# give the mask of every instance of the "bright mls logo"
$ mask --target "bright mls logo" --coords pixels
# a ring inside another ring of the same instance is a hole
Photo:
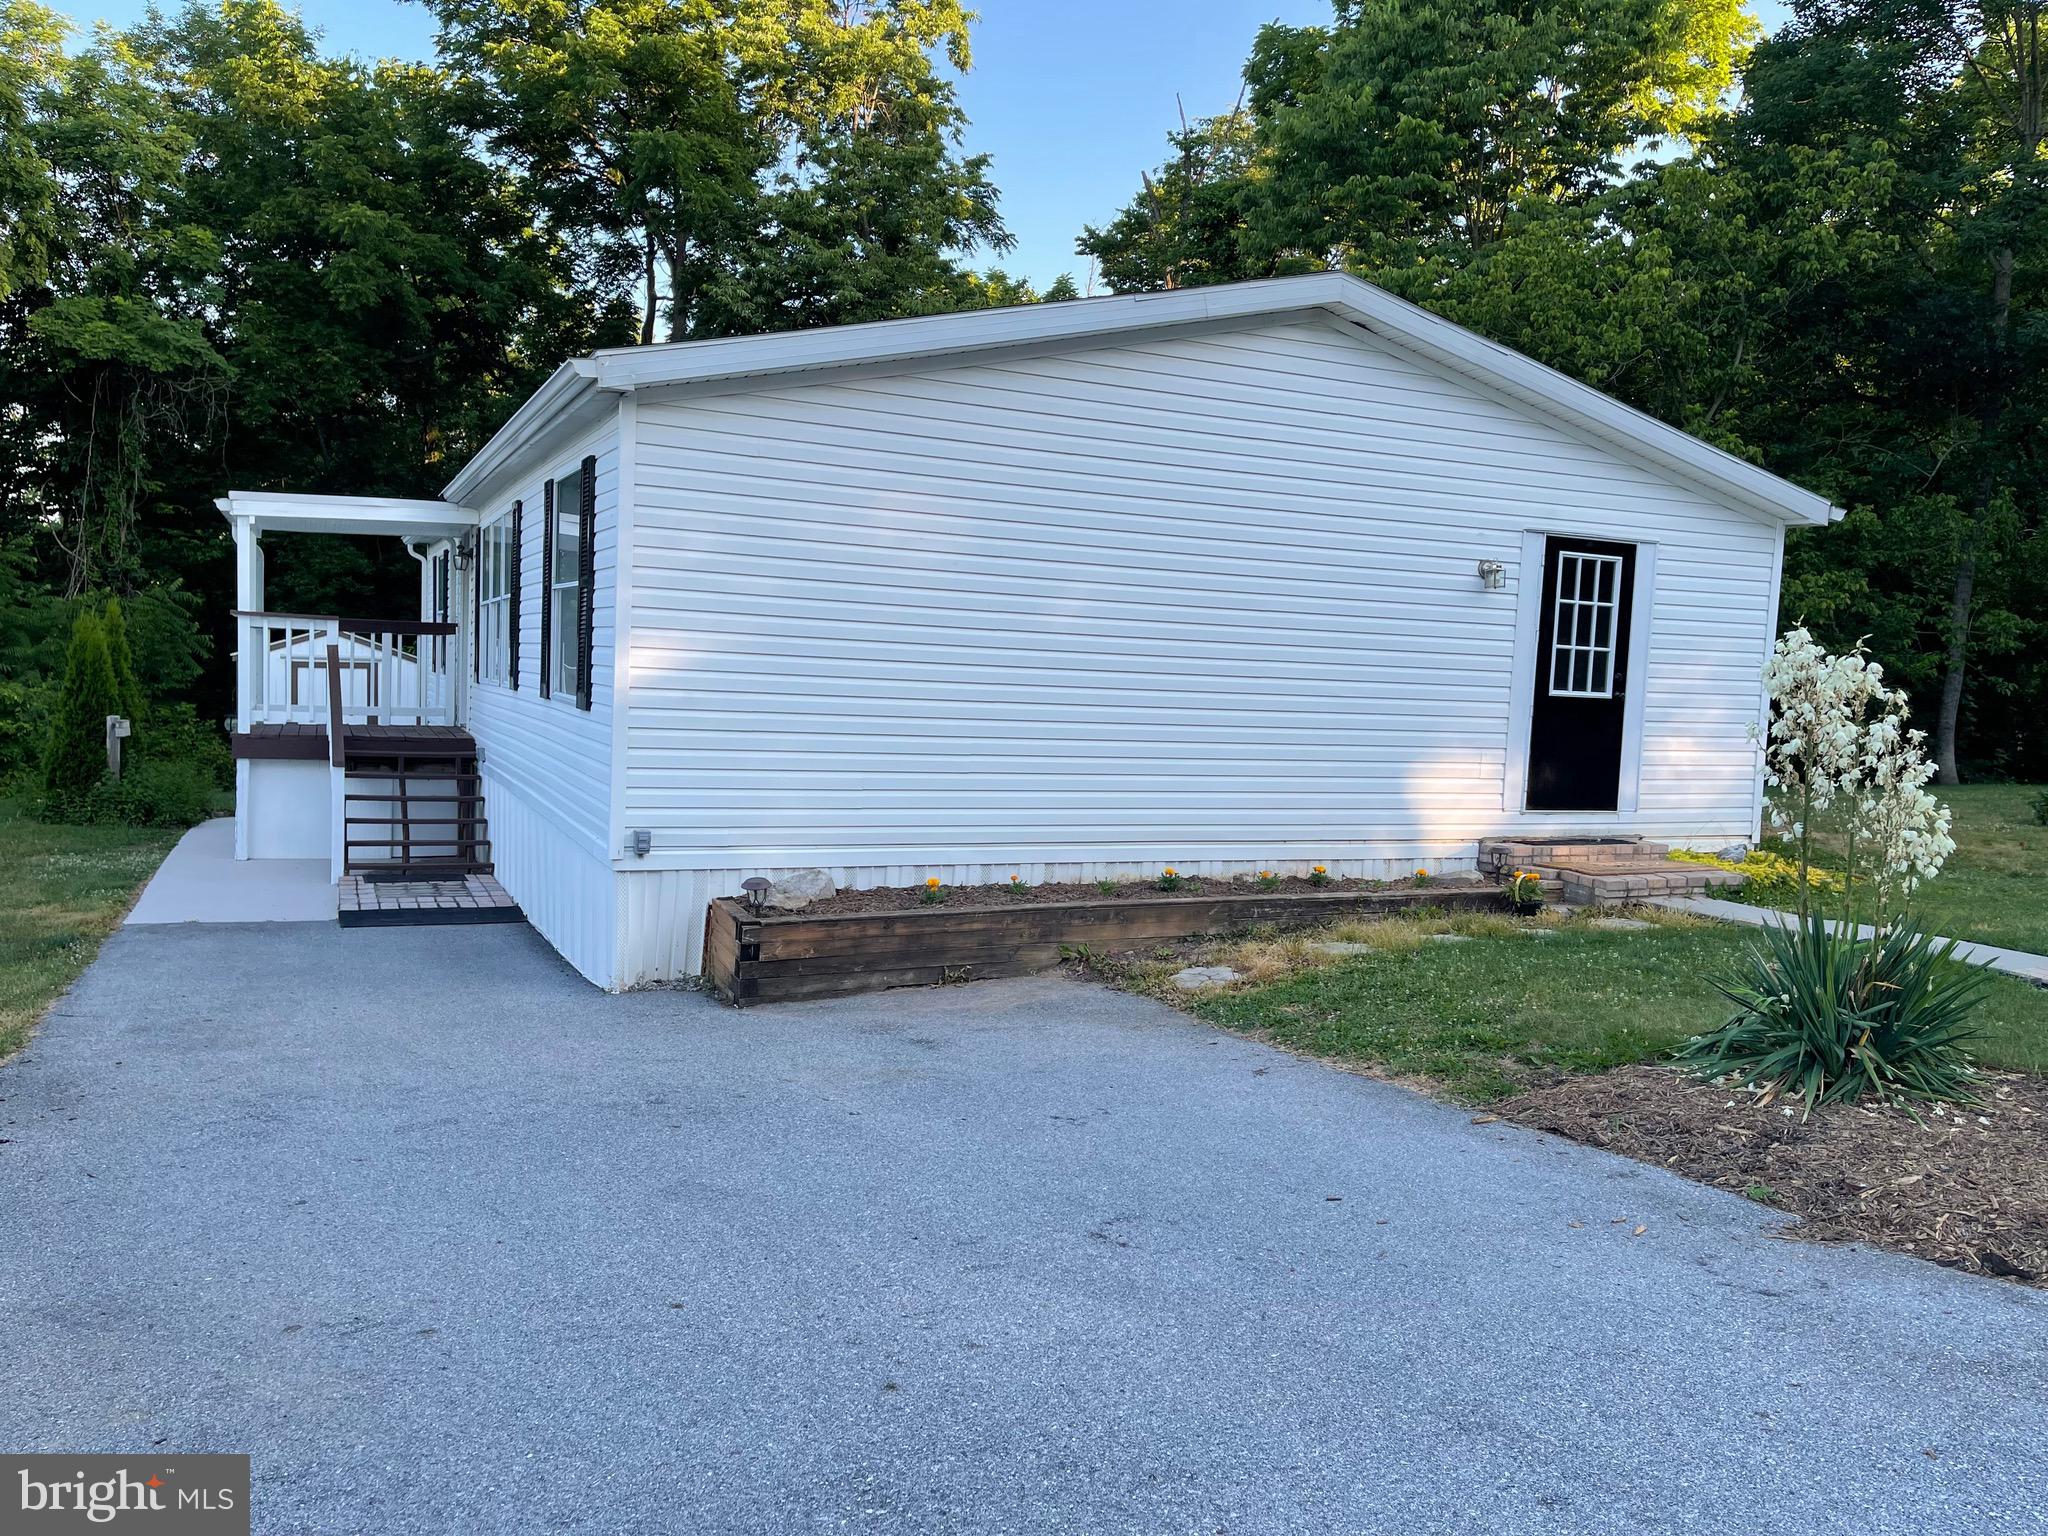
[[[112,1530],[163,1536],[249,1536],[250,1457],[243,1455],[156,1456],[60,1455],[0,1456],[0,1512],[12,1516],[0,1526],[10,1536],[55,1536]]]

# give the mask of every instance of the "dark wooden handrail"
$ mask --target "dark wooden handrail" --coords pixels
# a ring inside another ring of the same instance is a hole
[[[326,647],[327,666],[328,728],[331,766],[337,768],[345,767],[344,713],[339,652],[338,644],[331,642]]]
[[[399,636],[452,636],[458,632],[456,623],[439,621],[351,618],[340,618],[335,621],[339,629],[348,633],[362,634],[377,633]]]

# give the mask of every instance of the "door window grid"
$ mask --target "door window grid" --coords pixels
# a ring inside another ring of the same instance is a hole
[[[1559,550],[1548,692],[1555,697],[1612,698],[1621,557]]]

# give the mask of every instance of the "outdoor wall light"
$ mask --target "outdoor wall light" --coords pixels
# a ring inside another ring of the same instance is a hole
[[[1480,560],[1477,566],[1477,573],[1483,588],[1487,590],[1499,590],[1505,586],[1505,566],[1502,562],[1491,560]]]

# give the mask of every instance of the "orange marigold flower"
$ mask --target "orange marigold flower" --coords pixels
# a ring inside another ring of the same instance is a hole
[[[937,888],[942,883],[938,877],[934,876],[927,879],[926,884],[928,888]]]

